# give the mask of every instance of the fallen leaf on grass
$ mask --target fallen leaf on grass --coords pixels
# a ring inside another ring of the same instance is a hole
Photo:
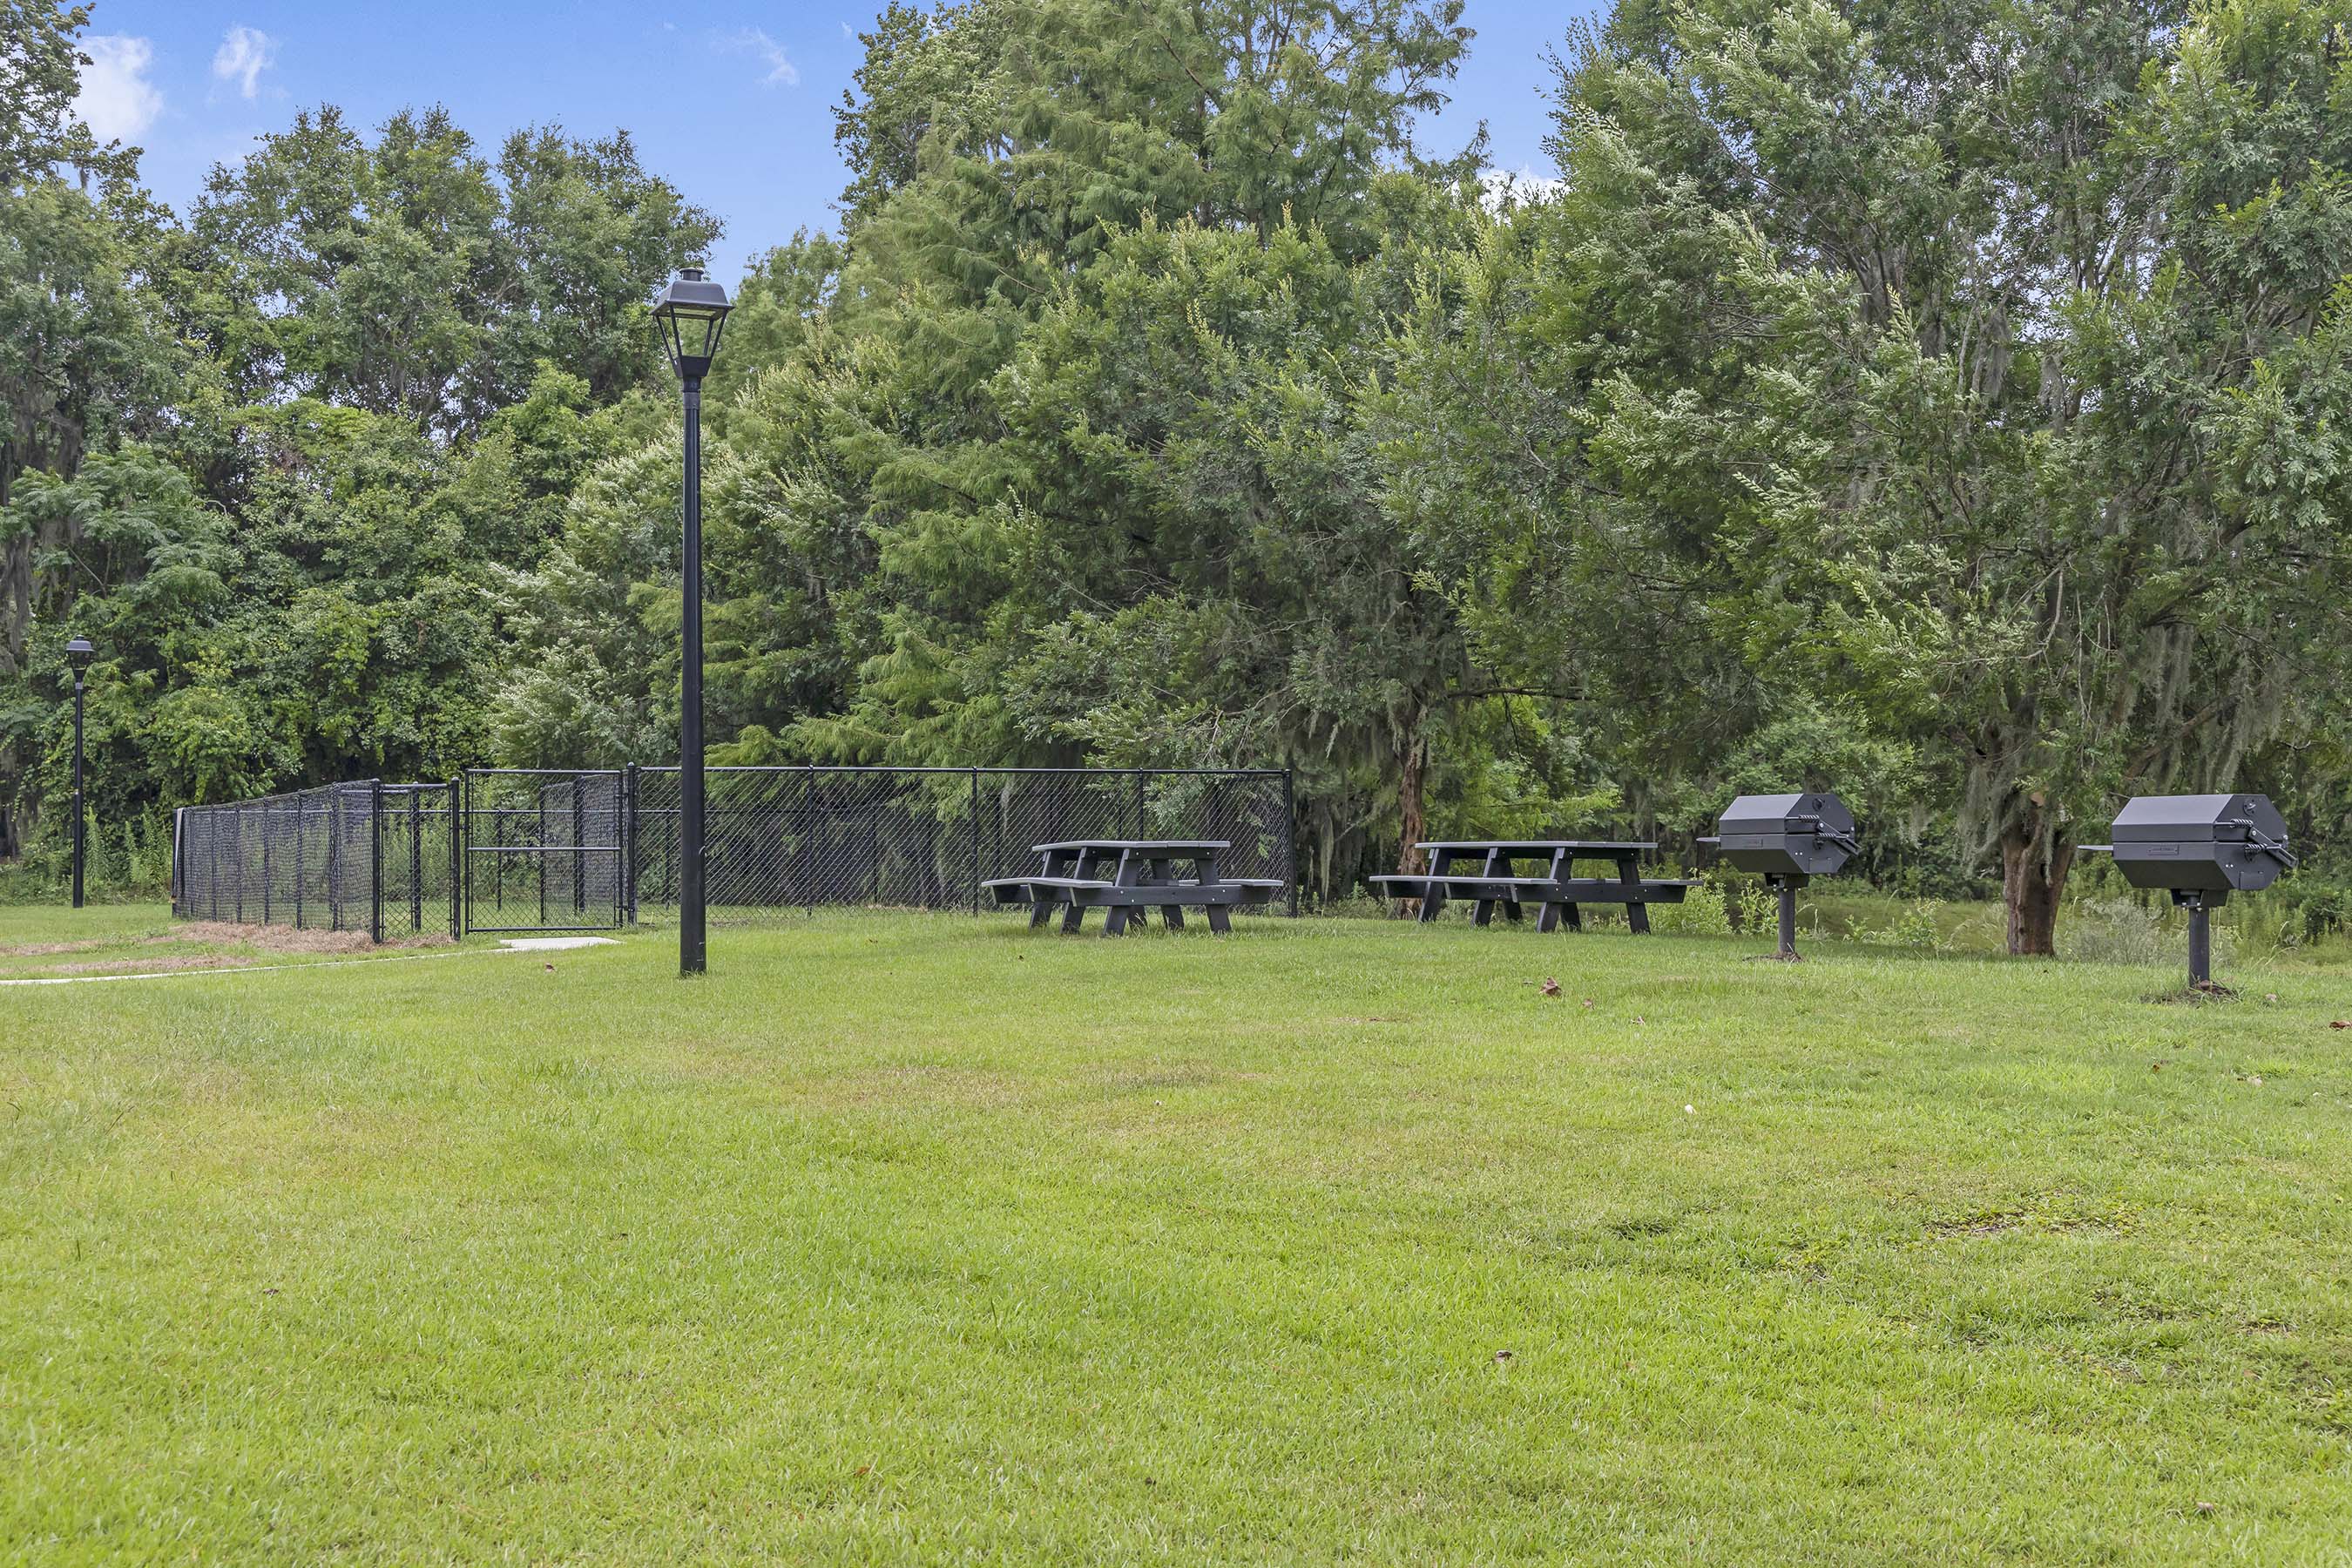
[[[1515,1358],[1515,1352],[1505,1348],[1495,1352],[1494,1358],[1497,1363],[1507,1363]]]
[[[2352,1028],[2352,1021],[2341,1020],[2330,1021],[2329,1027],[2333,1029],[2342,1029]]]
[[[1549,997],[1560,995],[1561,988],[1556,978],[1546,976],[1539,988],[1542,994]]]

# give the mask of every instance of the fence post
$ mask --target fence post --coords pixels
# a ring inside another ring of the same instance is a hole
[[[262,817],[261,831],[261,922],[266,926],[273,924],[273,858],[272,852],[274,802],[265,799],[261,804]]]
[[[245,922],[245,869],[246,807],[242,803],[234,807],[236,861],[234,871],[233,892],[235,922],[241,925]]]
[[[409,818],[412,934],[422,934],[422,880],[423,875],[421,790],[413,786],[406,793],[409,805]]]
[[[971,770],[971,825],[972,877],[971,881],[971,907],[974,917],[981,913],[981,884],[982,879],[981,838],[980,772],[976,766]]]
[[[814,858],[815,816],[814,763],[804,765],[803,778],[803,889],[807,914],[813,920],[814,902]]]
[[[621,846],[624,901],[626,924],[635,927],[638,916],[638,893],[636,859],[638,841],[638,796],[640,783],[638,765],[632,762],[625,764],[623,775],[619,842]]]
[[[295,910],[295,926],[298,931],[305,929],[304,894],[307,873],[307,864],[303,853],[307,816],[307,802],[301,791],[291,796],[296,817],[294,846],[296,869],[294,875]]]
[[[372,942],[381,944],[383,940],[383,788],[381,779],[370,781],[370,934]]]
[[[341,868],[343,817],[342,792],[340,787],[330,785],[328,789],[328,895],[330,906],[330,931],[339,931],[341,928]]]
[[[1294,771],[1286,767],[1283,772],[1283,836],[1290,883],[1288,902],[1290,918],[1297,919],[1300,913],[1300,879],[1296,849],[1294,785]]]
[[[463,934],[462,894],[465,873],[460,805],[463,784],[462,775],[456,775],[449,780],[446,797],[450,865],[449,898],[451,905],[450,922],[452,942],[461,941]]]
[[[185,807],[175,807],[173,817],[170,881],[171,900],[173,915],[184,918],[185,913],[183,889],[184,847],[183,831]]]
[[[1135,816],[1136,825],[1134,836],[1139,840],[1148,837],[1146,820],[1146,773],[1141,770],[1136,770],[1134,776]]]
[[[585,830],[584,777],[575,773],[572,781],[572,826],[574,915],[579,918],[574,923],[585,921],[585,865],[583,842]]]

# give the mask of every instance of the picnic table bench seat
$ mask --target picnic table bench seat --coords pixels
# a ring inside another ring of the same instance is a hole
[[[1130,921],[1141,922],[1155,907],[1169,928],[1181,929],[1185,907],[1201,910],[1213,931],[1228,931],[1227,913],[1231,909],[1265,906],[1288,885],[1280,879],[1229,878],[1219,875],[1218,860],[1232,846],[1224,840],[1154,840],[1076,839],[1032,846],[1042,860],[1039,871],[986,879],[982,883],[1000,908],[1028,906],[1033,929],[1046,925],[1055,909],[1062,910],[1064,931],[1081,930],[1086,910],[1096,908],[1106,910],[1105,935],[1122,935]],[[1113,868],[1108,877],[1086,873],[1106,864]],[[1192,875],[1177,875],[1174,868],[1189,862]]]
[[[1222,879],[1207,885],[1192,880],[1125,886],[1104,879],[1018,876],[984,880],[982,886],[992,892],[1000,907],[1045,902],[1057,903],[1076,902],[1094,907],[1117,902],[1148,905],[1266,904],[1287,885],[1278,879]]]
[[[1538,930],[1580,929],[1582,903],[1625,905],[1630,929],[1637,934],[1648,932],[1647,904],[1682,902],[1693,880],[1641,877],[1638,857],[1656,846],[1643,840],[1444,840],[1415,845],[1432,858],[1428,871],[1376,876],[1368,880],[1390,898],[1420,900],[1419,920],[1433,921],[1449,897],[1475,903],[1474,923],[1486,926],[1498,903],[1511,921],[1520,921],[1524,903],[1539,906]],[[1614,878],[1576,877],[1570,870],[1577,859],[1612,862],[1618,873]],[[1515,861],[1543,862],[1546,875],[1515,875]]]
[[[1428,874],[1390,874],[1367,879],[1373,884],[1392,889],[1390,898],[1423,897],[1433,888],[1443,897],[1469,900],[1484,900],[1543,902],[1548,895],[1557,895],[1554,900],[1584,903],[1682,902],[1687,889],[1702,884],[1691,879],[1643,879],[1632,884],[1611,879],[1493,878],[1449,874],[1439,876]]]

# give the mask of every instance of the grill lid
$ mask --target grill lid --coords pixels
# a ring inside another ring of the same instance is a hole
[[[1859,851],[1853,817],[1838,796],[1822,792],[1763,795],[1743,795],[1726,807],[1718,819],[1717,833],[1723,837],[1813,835],[1843,846],[1851,853]]]
[[[2134,796],[2114,820],[2112,837],[2116,844],[2163,842],[2207,842],[2250,843],[2284,857],[2287,825],[2267,796],[2253,794]]]

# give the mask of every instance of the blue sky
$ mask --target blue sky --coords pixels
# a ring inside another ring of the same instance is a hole
[[[428,0],[320,5],[315,0],[99,0],[88,37],[83,106],[95,129],[145,146],[145,180],[158,196],[182,208],[199,192],[213,163],[240,158],[257,135],[285,126],[297,108],[331,101],[369,127],[401,107],[442,102],[488,148],[514,127],[553,121],[582,136],[631,130],[645,163],[725,220],[728,231],[714,259],[723,279],[799,226],[828,227],[844,175],[831,142],[831,113],[861,55],[853,36],[873,15],[873,0],[806,0],[792,5],[723,4],[683,14],[635,4]],[[1498,167],[1547,173],[1544,55],[1587,5],[1469,0],[1465,19],[1478,33],[1447,111],[1426,128],[1430,146],[1451,152],[1486,121]]]

